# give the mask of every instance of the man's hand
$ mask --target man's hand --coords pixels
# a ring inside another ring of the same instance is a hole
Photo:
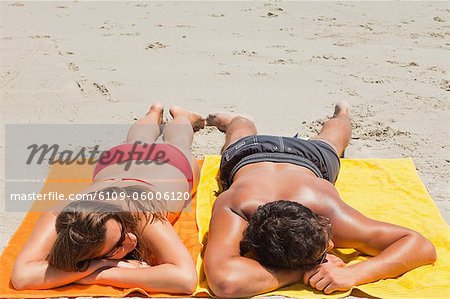
[[[337,256],[336,255],[327,253],[326,257],[324,258],[327,260],[326,264],[332,265],[340,267],[342,267],[346,266],[346,264],[342,259]]]
[[[330,254],[326,255],[327,262],[317,266],[310,270],[304,273],[303,281],[306,285],[310,285],[311,287],[323,292],[326,294],[330,294],[335,291],[346,291],[350,289],[354,284],[354,279],[353,274],[350,268],[345,267],[346,264],[338,257]]]

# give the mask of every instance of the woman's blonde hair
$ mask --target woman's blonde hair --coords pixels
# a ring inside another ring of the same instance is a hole
[[[63,209],[57,217],[56,222],[57,237],[48,257],[48,261],[51,266],[66,271],[83,271],[87,269],[91,260],[97,257],[104,243],[106,230],[105,225],[108,220],[114,219],[129,231],[136,235],[138,242],[135,252],[138,259],[151,261],[151,254],[149,245],[142,236],[145,226],[156,221],[167,221],[165,217],[167,209],[165,201],[147,200],[133,200],[137,198],[145,198],[140,194],[152,192],[146,188],[135,185],[124,187],[110,187],[87,194],[91,196],[90,200],[72,202]],[[125,198],[118,198],[126,202],[126,209],[100,199],[113,198],[118,194]]]

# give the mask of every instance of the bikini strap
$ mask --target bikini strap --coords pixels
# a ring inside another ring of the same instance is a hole
[[[155,185],[148,182],[144,180],[132,178],[111,178],[107,179],[103,179],[93,181],[95,182],[100,182],[113,181],[117,182],[124,181],[135,181],[143,183],[156,188],[156,186]]]

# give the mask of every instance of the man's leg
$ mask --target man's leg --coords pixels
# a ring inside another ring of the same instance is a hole
[[[160,134],[160,125],[162,124],[163,116],[163,112],[164,108],[162,103],[154,103],[150,108],[146,116],[140,119],[133,124],[130,128],[127,135],[126,143],[130,143],[132,144],[138,141],[149,144],[154,143]]]
[[[206,120],[207,126],[213,126],[217,127],[220,131],[226,133],[226,138],[225,143],[221,151],[222,152],[231,144],[244,137],[257,134],[256,127],[251,119],[242,115],[235,114],[229,113],[218,113],[214,114],[210,114]]]
[[[316,136],[315,136],[310,139],[322,140],[326,142],[332,146],[337,152],[338,156],[342,157],[345,150],[350,140],[351,136],[351,121],[349,109],[349,103],[344,100],[338,102],[335,106],[335,110],[334,114],[332,118],[325,122],[320,133]]]

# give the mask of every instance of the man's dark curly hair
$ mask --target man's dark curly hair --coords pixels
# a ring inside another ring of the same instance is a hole
[[[258,261],[264,266],[270,268],[299,269],[304,269],[310,267],[316,263],[324,253],[328,246],[328,242],[331,238],[331,225],[328,218],[317,215],[308,208],[296,202],[288,201],[276,201],[261,205],[250,219],[240,244],[240,250],[241,256],[251,251],[255,254]]]

